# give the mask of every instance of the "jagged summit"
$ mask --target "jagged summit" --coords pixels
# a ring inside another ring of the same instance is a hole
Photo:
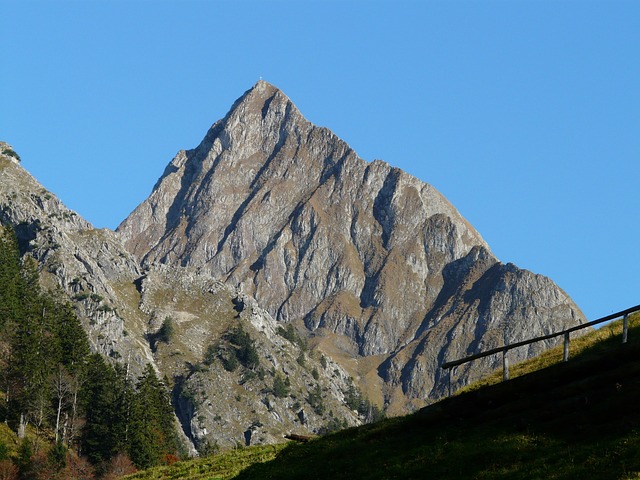
[[[176,228],[189,214],[184,210],[191,204],[199,204],[199,214],[231,216],[224,220],[231,223],[245,199],[243,192],[248,189],[269,191],[270,196],[282,190],[294,205],[303,197],[308,196],[323,176],[329,175],[336,164],[348,158],[357,159],[356,155],[346,143],[340,140],[327,129],[316,127],[306,120],[287,96],[280,90],[264,81],[260,81],[236,101],[226,116],[211,127],[202,142],[195,149],[179,152],[166,169],[154,188],[148,203],[141,204],[136,211],[147,218],[150,214],[153,221],[141,223],[134,220],[135,212],[119,226],[118,230],[135,254],[148,260],[156,261],[155,255],[148,255],[148,245],[162,239],[165,228]],[[216,237],[214,242],[221,250],[224,242]],[[309,156],[305,146],[313,144],[313,154]],[[294,168],[289,168],[290,160],[294,160]]]
[[[264,99],[270,98],[277,93],[283,96],[289,100],[286,96],[279,88],[272,84],[262,79],[260,79],[237,100],[232,107],[231,110],[233,110],[238,103],[242,103],[246,99],[250,99],[258,97]]]
[[[289,105],[294,108],[293,103],[282,91],[273,85],[263,80],[260,80],[249,89],[239,98],[234,103],[223,121],[233,116],[247,120],[250,118],[242,116],[247,114],[251,115],[256,113],[260,113],[264,119],[271,103],[275,101],[274,106],[279,105]]]
[[[480,235],[437,190],[431,186],[382,161],[367,163],[328,129],[317,127],[305,119],[288,97],[274,86],[260,80],[236,101],[227,115],[212,126],[198,148],[177,153],[148,197],[117,229],[127,248],[147,266],[159,263],[194,267],[233,284],[252,296],[279,321],[295,322],[313,332],[317,343],[335,358],[341,358],[366,385],[372,396],[399,412],[409,403],[416,407],[444,391],[437,362],[484,348],[494,347],[578,323],[583,316],[567,295],[548,279],[498,262]],[[466,383],[470,372],[462,372],[457,382]],[[525,357],[535,350],[518,354]]]
[[[227,114],[221,121],[217,122],[214,126],[220,123],[233,123],[237,122],[255,127],[259,127],[259,124],[265,123],[268,127],[272,126],[271,122],[275,119],[294,121],[306,121],[302,116],[295,105],[285,93],[275,86],[261,79],[236,100]],[[285,112],[288,116],[284,117]]]

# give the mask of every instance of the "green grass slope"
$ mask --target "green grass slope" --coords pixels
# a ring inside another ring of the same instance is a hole
[[[522,375],[504,383],[496,383],[501,377],[501,371],[455,396],[428,407],[415,414],[362,427],[345,430],[304,444],[292,444],[272,453],[273,460],[248,466],[248,461],[234,470],[240,474],[232,478],[244,480],[261,479],[614,479],[640,478],[640,317],[636,316],[632,321],[628,344],[621,345],[620,324],[614,323],[572,341],[570,362],[553,364],[562,358],[562,348],[554,349],[531,361],[512,367],[512,376]],[[211,469],[193,475],[177,464],[155,476],[145,476],[145,472],[129,478],[144,479],[187,479],[228,478]],[[212,457],[223,463],[235,462],[225,456]],[[203,459],[183,463],[197,465],[212,460]]]
[[[170,466],[157,467],[143,471],[124,477],[128,480],[160,480],[177,479],[200,480],[225,480],[233,478],[243,469],[249,466],[274,459],[279,452],[287,445],[280,444],[278,445],[263,445],[239,449],[204,458],[178,462]]]

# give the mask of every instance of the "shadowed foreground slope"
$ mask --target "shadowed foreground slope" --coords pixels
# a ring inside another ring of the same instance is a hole
[[[613,324],[592,333],[589,337],[603,339],[586,349],[565,364],[560,364],[499,384],[470,391],[428,407],[413,415],[335,434],[304,445],[293,445],[286,449],[272,462],[252,466],[237,477],[241,479],[348,478],[371,479],[401,478],[442,479],[477,478],[579,478],[600,479],[637,478],[640,470],[640,326],[631,330],[629,344],[620,345],[620,335],[613,335],[619,324]]]

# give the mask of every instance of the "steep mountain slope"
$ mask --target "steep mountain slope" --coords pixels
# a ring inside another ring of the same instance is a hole
[[[444,360],[583,322],[583,315],[569,297],[547,278],[498,262],[482,238],[441,194],[429,185],[379,160],[368,164],[329,130],[311,125],[280,90],[261,80],[237,101],[225,118],[215,123],[197,148],[180,152],[167,167],[148,198],[117,229],[127,248],[146,266],[161,264],[196,267],[235,286],[252,297],[278,321],[303,323],[313,335],[315,344],[349,369],[372,398],[383,401],[391,414],[418,407],[442,394],[444,385],[438,365]],[[456,381],[463,384],[469,381],[470,370],[462,369]],[[520,359],[548,346],[542,344],[529,351],[516,352]],[[485,359],[472,368],[481,372],[493,366]]]
[[[188,268],[164,266],[142,269],[132,255],[127,252],[114,232],[94,228],[43,187],[10,154],[0,153],[0,224],[14,226],[23,254],[37,259],[45,288],[58,290],[73,301],[94,349],[114,361],[125,362],[131,375],[139,375],[147,364],[151,364],[172,389],[174,404],[186,444],[202,449],[234,447],[239,444],[271,443],[281,441],[284,434],[295,433],[306,435],[338,427],[357,425],[363,420],[346,405],[346,399],[352,389],[351,377],[338,364],[307,349],[294,332],[280,331],[274,319],[251,299],[211,277]],[[12,151],[5,143],[2,150]]]

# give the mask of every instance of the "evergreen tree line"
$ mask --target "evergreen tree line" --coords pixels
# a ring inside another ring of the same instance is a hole
[[[1,226],[0,235],[0,422],[4,422],[23,440],[12,462],[19,478],[69,478],[68,459],[87,459],[86,472],[82,478],[94,478],[93,472],[104,473],[111,462],[126,456],[139,468],[154,466],[176,456],[179,448],[169,393],[149,364],[139,379],[132,379],[126,366],[109,364],[98,354],[91,354],[87,337],[71,305],[40,289],[36,262],[28,257],[21,259],[15,234],[10,227]],[[44,456],[45,461],[33,461]],[[7,446],[0,444],[0,451]]]
[[[346,405],[353,411],[357,411],[359,416],[365,419],[366,423],[371,423],[380,421],[385,418],[384,412],[380,408],[373,404],[351,383],[347,391],[344,392]]]

